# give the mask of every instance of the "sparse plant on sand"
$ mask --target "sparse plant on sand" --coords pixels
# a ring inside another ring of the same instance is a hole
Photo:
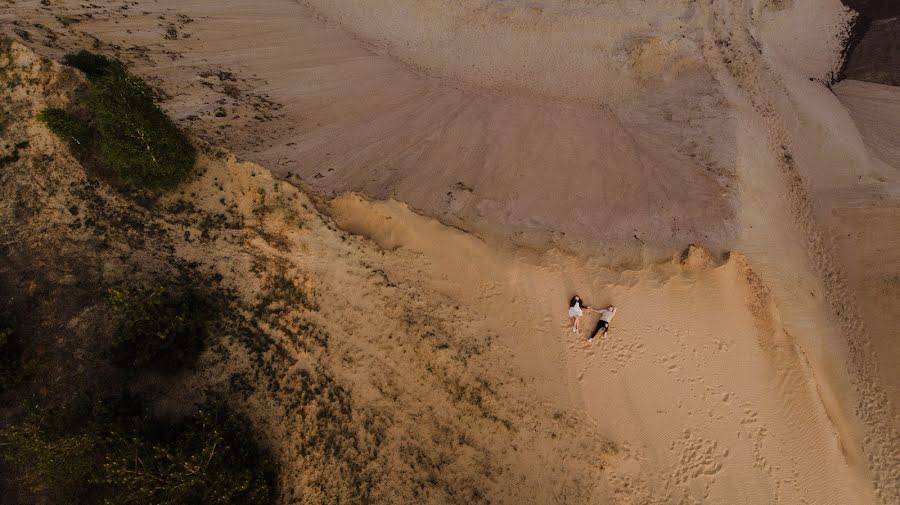
[[[111,349],[113,361],[121,366],[138,368],[149,368],[166,372],[174,372],[193,365],[202,351],[211,325],[219,312],[209,298],[193,287],[173,283],[165,286],[113,289],[109,293],[109,302],[119,318]]]
[[[27,489],[53,503],[121,505],[137,503],[223,505],[261,505],[274,503],[277,464],[271,454],[257,444],[246,420],[219,400],[207,402],[182,419],[170,420],[153,417],[142,403],[125,395],[110,401],[80,402],[65,408],[35,409],[21,421],[4,429],[0,433],[8,441],[2,448],[3,457],[16,471],[17,480]]]

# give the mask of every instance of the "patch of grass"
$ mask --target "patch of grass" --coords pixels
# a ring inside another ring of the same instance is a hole
[[[177,282],[162,286],[114,289],[110,290],[108,301],[119,317],[111,350],[113,362],[121,366],[139,369],[147,368],[170,373],[193,366],[203,349],[211,327],[220,312],[209,296],[192,287]]]
[[[86,142],[88,130],[77,117],[63,109],[57,108],[45,108],[37,115],[37,119],[44,123],[48,129],[63,141],[80,147]]]
[[[10,324],[4,318],[0,318],[0,392],[4,391],[18,382],[21,376],[21,366],[22,348],[20,340]]]
[[[274,457],[256,443],[248,421],[221,401],[208,402],[183,419],[173,421],[154,418],[141,403],[129,397],[120,397],[111,401],[83,402],[73,407],[31,411],[23,420],[0,431],[7,442],[2,448],[3,457],[13,469],[20,485],[51,503],[123,505],[150,503],[157,504],[262,505],[275,501],[277,468]]]
[[[158,106],[155,93],[142,79],[129,73],[121,62],[83,50],[66,56],[63,62],[84,72],[90,82],[83,103],[91,117],[90,125],[80,122],[81,127],[89,131],[93,140],[88,147],[89,154],[118,178],[133,187],[156,190],[173,188],[186,179],[192,172],[196,158],[196,150],[186,137],[171,121]],[[65,126],[70,128],[79,123],[74,124],[67,121]],[[54,113],[56,121],[63,119]]]
[[[97,79],[115,72],[125,72],[124,68],[120,62],[85,50],[78,51],[80,52],[67,54],[63,59],[63,63],[73,67],[81,71],[91,80]]]
[[[137,187],[152,188],[171,188],[183,181],[191,173],[196,157],[196,151],[187,139],[158,107],[153,92],[142,80],[123,71],[115,71],[93,81],[92,87],[86,102],[90,111],[94,114],[97,128],[99,149],[105,163],[125,181]]]
[[[88,483],[91,475],[99,473],[101,467],[96,439],[87,433],[68,432],[62,424],[59,412],[36,412],[29,413],[25,420],[4,428],[0,433],[6,440],[6,445],[2,447],[2,454],[7,463],[16,470],[16,478],[20,485],[34,494],[45,497],[50,503],[88,503],[87,495],[91,494]]]

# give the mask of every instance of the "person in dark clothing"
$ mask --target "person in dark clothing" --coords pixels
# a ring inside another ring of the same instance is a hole
[[[588,340],[591,341],[599,332],[601,336],[608,334],[610,322],[615,315],[617,310],[615,306],[611,305],[604,309],[595,312],[600,312],[600,318],[594,330]]]

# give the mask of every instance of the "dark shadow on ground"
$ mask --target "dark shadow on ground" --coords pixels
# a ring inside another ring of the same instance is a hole
[[[859,13],[845,50],[845,60],[837,80],[851,79],[896,86],[900,85],[900,0],[843,0],[844,4]]]

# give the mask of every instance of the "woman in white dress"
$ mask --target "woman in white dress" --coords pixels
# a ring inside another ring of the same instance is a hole
[[[584,304],[583,300],[576,294],[570,301],[568,315],[571,319],[573,324],[572,330],[575,334],[579,331],[580,319],[584,314],[584,310],[592,310],[590,306]]]

